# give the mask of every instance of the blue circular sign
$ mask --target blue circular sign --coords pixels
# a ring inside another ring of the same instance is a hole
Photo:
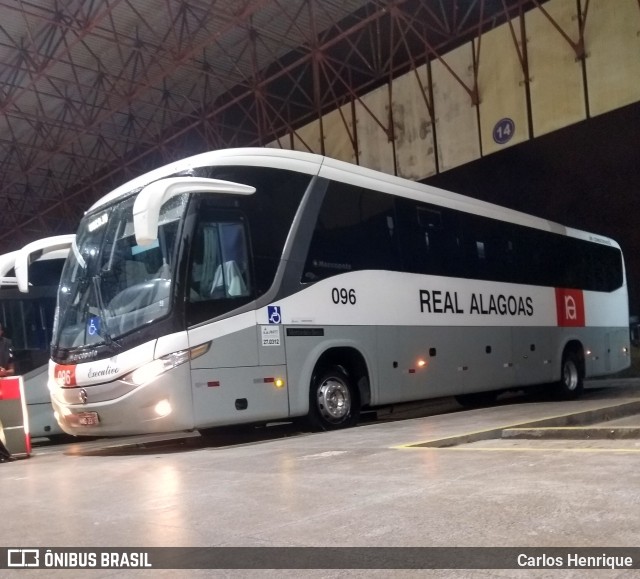
[[[515,124],[512,119],[508,118],[503,118],[496,123],[493,130],[493,138],[496,143],[500,144],[504,144],[508,142],[513,136],[515,132]]]

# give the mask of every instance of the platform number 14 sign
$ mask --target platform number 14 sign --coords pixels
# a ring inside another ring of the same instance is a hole
[[[515,132],[515,125],[512,119],[508,118],[503,118],[496,123],[493,130],[493,138],[496,143],[500,144],[504,144],[508,142],[513,136]]]

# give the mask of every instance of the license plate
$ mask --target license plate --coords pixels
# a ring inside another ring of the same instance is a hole
[[[80,413],[76,415],[77,423],[82,426],[91,426],[98,425],[100,421],[97,412],[83,412],[85,413]]]

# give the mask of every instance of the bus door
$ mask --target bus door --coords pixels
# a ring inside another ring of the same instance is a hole
[[[195,424],[199,426],[209,426],[258,421],[287,417],[289,412],[283,337],[280,324],[257,326],[255,310],[242,308],[252,302],[255,296],[248,231],[244,216],[239,211],[224,210],[202,203],[198,212],[189,267],[187,316],[189,325],[189,342],[191,347],[209,343],[207,351],[191,360]],[[235,311],[239,313],[220,319],[225,313]],[[217,317],[218,321],[206,322]]]

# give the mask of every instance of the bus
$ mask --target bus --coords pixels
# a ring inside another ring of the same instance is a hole
[[[50,356],[49,348],[52,332],[57,293],[63,265],[69,250],[66,246],[74,235],[45,238],[31,243],[21,250],[5,254],[0,256],[0,320],[6,337],[12,340],[16,373],[23,376],[30,437],[47,437],[54,439],[65,435],[55,418],[48,387],[48,364]],[[25,264],[29,271],[29,285],[19,288],[15,270],[18,262],[22,263],[23,257],[28,252],[32,259]]]
[[[560,397],[573,399],[582,392],[585,378],[617,372],[630,365],[627,291],[622,252],[616,241],[495,205],[314,154],[263,148],[217,150],[177,161],[133,179],[99,199],[83,216],[61,277],[49,366],[51,399],[63,431],[76,435],[107,436],[190,430],[306,417],[314,428],[327,430],[355,425],[362,410],[397,403],[454,395],[463,403],[487,402],[506,389],[551,383]]]

